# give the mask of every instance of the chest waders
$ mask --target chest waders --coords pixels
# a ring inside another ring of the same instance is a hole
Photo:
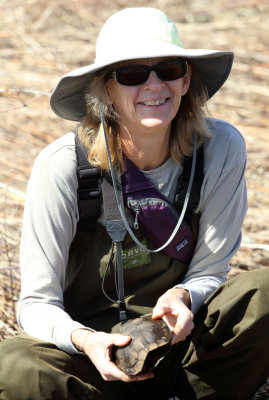
[[[64,292],[64,306],[73,318],[95,329],[110,331],[119,321],[124,322],[130,317],[135,317],[150,312],[160,295],[177,283],[182,281],[188,265],[180,261],[163,254],[162,250],[171,242],[178,231],[186,214],[186,219],[190,221],[200,199],[200,189],[203,177],[203,150],[196,151],[196,140],[194,142],[194,156],[187,159],[183,165],[183,172],[178,182],[174,205],[181,210],[180,216],[174,229],[166,243],[159,247],[154,244],[137,229],[133,232],[125,216],[120,173],[114,171],[109,152],[111,176],[107,177],[88,163],[86,151],[76,136],[76,146],[78,162],[78,200],[80,215],[75,238],[71,246]],[[97,222],[101,204],[103,204],[106,223],[106,229]],[[107,143],[105,125],[103,119],[103,127],[105,138]],[[109,293],[106,299],[104,292]],[[196,152],[198,154],[196,163]]]
[[[107,136],[102,106],[102,102],[101,101],[100,111],[103,129],[109,161],[112,181],[115,196],[107,197],[108,193],[104,195],[104,207],[106,219],[106,229],[113,242],[116,242],[117,248],[117,258],[118,280],[119,290],[118,294],[119,298],[118,297],[119,316],[121,323],[124,323],[127,319],[126,307],[124,297],[124,283],[121,252],[122,248],[122,243],[127,231],[138,246],[149,252],[158,252],[166,248],[171,242],[180,228],[186,211],[190,195],[195,170],[197,145],[197,134],[195,134],[193,148],[193,158],[192,162],[191,173],[186,195],[180,217],[179,218],[174,230],[168,240],[160,247],[154,250],[146,248],[136,237],[133,233],[126,218],[123,207],[123,201],[120,199],[113,165],[112,162]],[[108,205],[110,201],[115,203],[114,198],[116,199],[117,210],[114,209],[117,215],[114,214],[112,208]]]

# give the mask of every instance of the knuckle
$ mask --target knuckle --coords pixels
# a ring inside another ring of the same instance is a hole
[[[110,376],[103,374],[102,375],[103,379],[106,381],[110,381],[110,379],[111,381]]]
[[[114,380],[114,377],[108,369],[104,370],[103,370],[101,374],[103,378],[105,381],[109,381]]]
[[[134,380],[130,377],[125,377],[125,375],[122,379],[122,381],[129,383],[130,382]]]

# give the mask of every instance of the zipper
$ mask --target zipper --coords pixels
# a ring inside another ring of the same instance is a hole
[[[127,204],[129,208],[131,208],[135,213],[134,229],[139,229],[138,219],[138,215],[140,211],[141,207],[141,206],[137,200],[128,200]]]
[[[139,229],[138,218],[139,213],[141,209],[141,207],[145,206],[156,205],[160,205],[170,209],[170,210],[174,215],[177,219],[178,218],[178,214],[174,207],[169,204],[169,203],[162,199],[154,198],[145,198],[143,199],[130,199],[127,201],[127,205],[129,209],[132,209],[135,213],[134,229]]]

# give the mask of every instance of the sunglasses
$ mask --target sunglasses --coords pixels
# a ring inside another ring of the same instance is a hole
[[[187,64],[185,60],[181,59],[174,59],[162,61],[152,66],[149,66],[141,64],[131,64],[117,68],[116,70],[112,72],[112,76],[119,83],[126,86],[134,86],[139,85],[145,83],[148,79],[151,71],[154,71],[159,79],[163,81],[170,81],[178,79],[182,77],[186,74],[187,70]]]

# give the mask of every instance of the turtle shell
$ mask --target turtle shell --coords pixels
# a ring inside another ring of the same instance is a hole
[[[121,347],[117,347],[115,346],[112,352],[112,360],[122,371],[130,375],[136,375],[140,373],[144,373],[152,369],[157,364],[158,360],[164,356],[168,351],[170,347],[172,336],[172,334],[167,324],[162,319],[156,320],[152,320],[152,314],[147,314],[135,319],[128,320],[128,321],[119,327],[118,333],[129,336],[133,339],[127,346]]]

